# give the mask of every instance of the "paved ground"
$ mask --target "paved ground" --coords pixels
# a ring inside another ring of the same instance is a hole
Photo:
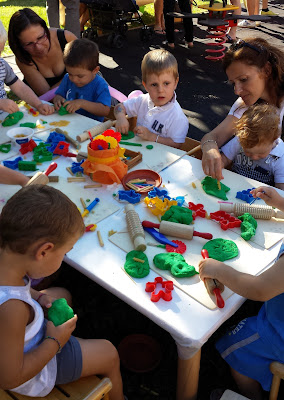
[[[65,266],[61,273],[60,283],[68,287],[73,293],[75,300],[74,308],[78,314],[79,318],[76,334],[85,337],[107,337],[117,346],[121,339],[130,333],[145,333],[157,339],[160,343],[162,351],[161,361],[158,367],[152,372],[141,374],[134,373],[122,368],[125,391],[130,400],[171,400],[175,399],[176,354],[175,343],[169,335],[145,317],[68,266]],[[221,63],[204,60],[206,38],[205,28],[196,25],[195,19],[194,38],[195,48],[188,50],[181,44],[182,34],[177,34],[179,44],[174,52],[179,64],[180,80],[177,90],[178,101],[187,112],[191,125],[191,136],[199,140],[203,135],[218,124],[226,115],[235,98],[232,88],[226,82],[226,76],[222,70]],[[115,49],[107,47],[105,38],[99,38],[101,70],[108,83],[126,95],[136,89],[142,89],[141,82],[140,63],[145,53],[151,49],[163,46],[163,38],[155,34],[149,43],[142,43],[139,38],[137,30],[127,32],[127,41],[122,49]],[[199,400],[209,400],[211,390],[218,387],[236,389],[230,377],[229,370],[214,348],[214,341],[223,334],[228,327],[240,321],[243,317],[256,314],[260,304],[247,301],[243,307],[229,320],[225,323],[219,329],[203,347],[200,377]],[[284,48],[284,7],[283,0],[277,2],[273,0],[269,2],[271,11],[279,12],[279,17],[275,17],[269,22],[256,29],[239,29],[237,34],[241,38],[260,36],[272,41],[277,46]],[[22,77],[16,66],[13,56],[6,58],[17,74]],[[284,399],[283,390],[278,397]]]

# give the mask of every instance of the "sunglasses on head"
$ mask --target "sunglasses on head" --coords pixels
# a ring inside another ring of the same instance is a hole
[[[250,44],[241,39],[238,39],[237,41],[230,46],[230,50],[236,51],[244,47],[246,47],[250,48],[258,53],[261,53],[261,50],[253,45]]]

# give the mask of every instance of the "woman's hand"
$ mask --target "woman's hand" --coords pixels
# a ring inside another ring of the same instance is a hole
[[[13,101],[9,99],[1,99],[0,102],[0,110],[1,110],[10,114],[15,112],[19,111],[19,109],[16,103]]]
[[[203,145],[202,149],[203,153],[202,160],[202,165],[205,175],[211,176],[213,178],[218,180],[219,181],[223,179],[224,179],[222,172],[223,164],[222,158],[216,143],[215,145],[214,142],[208,142]]]
[[[76,314],[75,316],[64,323],[55,327],[53,323],[54,322],[49,321],[47,322],[46,329],[46,336],[48,336],[55,337],[59,342],[62,348],[66,343],[67,343],[72,333],[76,327],[77,320],[78,318]]]
[[[44,103],[39,104],[37,107],[36,107],[40,114],[45,115],[50,115],[54,113],[54,107],[51,105]]]
[[[142,126],[136,126],[134,129],[134,133],[138,135],[141,139],[149,141],[155,142],[157,138],[157,135],[149,131],[146,127]]]

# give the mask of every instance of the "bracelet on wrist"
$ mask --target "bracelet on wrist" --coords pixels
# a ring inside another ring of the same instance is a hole
[[[43,293],[40,292],[40,293],[36,300],[38,302],[41,297],[47,294]]]
[[[155,142],[158,143],[158,141],[159,135],[157,135]]]
[[[57,344],[58,345],[58,349],[56,353],[57,354],[61,352],[62,348],[62,347],[58,339],[52,336],[45,336],[44,340],[51,339],[49,340],[54,340]]]
[[[210,139],[206,140],[201,144],[201,149],[203,152],[203,148],[206,143],[212,142],[216,144],[216,145],[218,149],[218,144],[216,140]]]

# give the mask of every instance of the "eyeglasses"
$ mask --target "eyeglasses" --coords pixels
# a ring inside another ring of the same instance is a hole
[[[230,50],[235,51],[236,51],[244,47],[246,47],[250,48],[260,54],[262,51],[262,50],[249,43],[248,43],[241,39],[238,39],[237,41],[230,46]]]
[[[44,34],[38,38],[35,42],[31,42],[25,45],[23,45],[23,48],[28,49],[34,48],[35,46],[39,44],[43,44],[47,39],[47,35],[45,31]]]

